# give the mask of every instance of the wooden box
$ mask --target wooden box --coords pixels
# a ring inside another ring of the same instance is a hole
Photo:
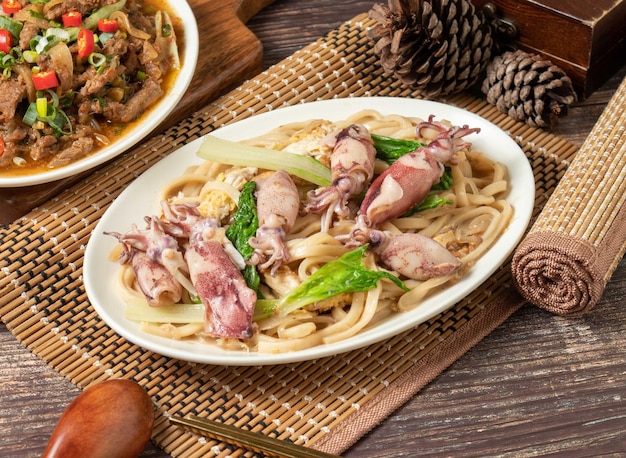
[[[626,0],[471,0],[479,10],[487,3],[495,5],[498,15],[514,22],[519,32],[514,42],[519,48],[534,53],[540,54],[562,68],[571,78],[579,96],[583,99],[600,86],[606,79],[626,62]]]

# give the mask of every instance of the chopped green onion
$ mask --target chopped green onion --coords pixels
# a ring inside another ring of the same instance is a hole
[[[136,76],[138,80],[142,81],[146,79],[147,78],[147,74],[145,72],[141,71],[137,71],[137,72]]]
[[[55,134],[60,135],[71,135],[73,130],[72,127],[71,122],[66,114],[63,110],[55,110],[56,114],[49,122],[50,127],[54,130]],[[62,129],[67,125],[68,126],[67,130]]]
[[[66,108],[71,106],[76,95],[76,91],[71,90],[67,92],[63,95],[63,96],[59,102],[59,106]]]
[[[37,95],[38,97],[42,96],[42,93],[45,92],[50,98],[54,107],[58,107],[59,105],[59,99],[57,94],[55,90],[48,89],[44,91],[37,91]]]
[[[36,104],[37,103],[34,102],[30,103],[23,117],[23,122],[29,126],[33,126],[37,120],[37,116],[38,117]]]
[[[48,112],[48,102],[46,98],[44,97],[38,97],[36,100],[36,111],[38,116],[41,117],[46,117]]]
[[[73,130],[70,119],[64,111],[59,109],[48,102],[46,98],[43,97],[39,97],[36,102],[30,103],[23,117],[23,122],[32,127],[37,122],[47,123],[57,136],[62,135],[70,135]],[[63,130],[66,125],[68,126],[67,130]],[[44,107],[45,102],[45,112],[43,111]]]
[[[39,42],[43,37],[39,35],[35,35],[29,42],[29,46],[30,50],[35,51],[35,49],[37,46],[37,45]]]
[[[95,52],[94,52],[89,55],[88,60],[89,64],[90,64],[98,69],[106,64],[106,58],[103,54]]]
[[[23,55],[20,49],[16,47],[13,47],[8,54],[0,53],[0,68],[2,69],[3,75],[7,77],[7,78],[11,76],[12,67],[17,64],[23,62]]]
[[[55,44],[59,42],[58,41],[55,37],[51,36],[50,37],[44,36],[39,39],[36,44],[34,48],[35,51],[40,54],[49,49]]]
[[[97,37],[97,42],[98,40],[101,44],[105,44],[110,38],[112,38],[114,34],[109,32],[101,32]]]
[[[32,50],[27,50],[23,52],[23,58],[26,62],[31,64],[35,63],[37,58],[39,55],[36,51]]]
[[[59,41],[63,41],[66,42],[70,40],[70,34],[67,30],[60,28],[56,28],[52,27],[48,29],[47,29],[44,36],[47,38],[53,38]]]
[[[256,167],[271,170],[284,170],[288,173],[320,186],[328,186],[331,182],[331,173],[329,169],[312,157],[298,154],[247,145],[222,139],[211,135],[205,135],[197,154],[201,158],[225,164]]]
[[[82,27],[66,27],[65,29],[68,33],[69,34],[69,38],[68,42],[72,42],[77,40],[78,34],[81,28]]]
[[[100,8],[88,17],[84,19],[83,24],[84,28],[90,29],[94,30],[97,26],[99,20],[107,18],[113,13],[120,10],[125,6],[126,0],[121,0],[116,3],[110,5],[106,5]]]

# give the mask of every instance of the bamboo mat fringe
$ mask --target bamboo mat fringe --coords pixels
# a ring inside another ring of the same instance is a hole
[[[420,94],[392,81],[383,73],[369,47],[366,32],[373,22],[361,15],[199,110],[196,114],[152,138],[93,173],[88,178],[0,232],[0,248],[4,254],[0,264],[0,316],[18,340],[80,388],[110,378],[132,378],[142,385],[153,399],[158,413],[152,439],[173,456],[240,456],[244,451],[183,431],[167,422],[168,415],[196,414],[332,453],[340,453],[412,396],[524,303],[513,287],[509,262],[474,292],[448,310],[406,332],[373,346],[309,362],[257,367],[213,366],[171,359],[149,352],[121,338],[92,310],[82,284],[82,254],[95,225],[111,203],[132,180],[180,146],[225,125],[281,106],[337,97],[388,96],[420,98]],[[499,125],[521,146],[535,170],[537,195],[535,219],[577,151],[573,145],[548,133],[515,122],[485,102],[470,95],[459,95],[442,101],[470,110]]]

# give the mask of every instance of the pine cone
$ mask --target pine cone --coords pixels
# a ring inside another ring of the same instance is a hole
[[[458,92],[475,84],[490,60],[493,43],[490,26],[481,12],[477,12],[469,0],[389,0],[389,6],[377,3],[369,10],[369,17],[377,21],[377,25],[368,32],[368,37],[375,41],[374,51],[380,58],[380,62],[385,72],[396,76],[401,82],[410,87],[421,88],[426,96],[433,98]]]
[[[487,101],[495,106],[502,112],[533,127],[553,127],[558,120],[559,116],[567,114],[568,106],[577,100],[571,79],[558,67],[549,61],[536,54],[530,54],[521,50],[507,52],[494,58],[487,68],[487,75],[482,84],[481,90],[486,96]]]

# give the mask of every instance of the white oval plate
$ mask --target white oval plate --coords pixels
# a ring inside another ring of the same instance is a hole
[[[384,114],[396,114],[426,118],[433,113],[437,119],[447,118],[454,124],[481,128],[481,132],[467,137],[477,149],[505,164],[510,174],[510,189],[507,199],[514,208],[514,215],[509,227],[489,250],[462,279],[453,286],[429,297],[411,311],[391,315],[383,321],[351,338],[335,343],[283,354],[266,354],[255,352],[227,351],[208,344],[171,340],[140,331],[138,324],[124,318],[125,305],[116,294],[112,283],[119,264],[107,260],[110,252],[117,243],[113,237],[103,235],[103,231],[127,232],[133,223],[141,225],[144,215],[157,214],[159,210],[158,195],[160,184],[183,173],[188,166],[202,161],[195,155],[202,138],[189,143],[162,160],[139,177],[116,199],[98,223],[87,246],[84,264],[84,280],[89,299],[100,316],[119,334],[138,345],[162,355],[194,362],[224,365],[267,365],[309,360],[340,353],[370,345],[414,327],[445,310],[469,294],[491,275],[505,260],[520,241],[530,220],[534,204],[535,183],[533,172],[523,152],[509,136],[495,125],[469,111],[435,102],[391,97],[337,99],[302,104],[279,109],[243,120],[215,131],[214,136],[236,141],[260,135],[282,124],[302,120],[318,118],[341,120],[363,109],[375,109]]]
[[[0,174],[0,188],[33,186],[38,184],[47,183],[70,177],[91,169],[123,153],[143,139],[163,121],[184,95],[192,80],[197,62],[199,45],[199,37],[196,19],[187,1],[174,1],[169,0],[169,10],[174,12],[184,26],[184,48],[181,54],[181,68],[172,86],[158,103],[151,109],[149,113],[122,135],[120,139],[90,155],[82,159],[64,166],[32,174],[11,176],[10,173]]]

